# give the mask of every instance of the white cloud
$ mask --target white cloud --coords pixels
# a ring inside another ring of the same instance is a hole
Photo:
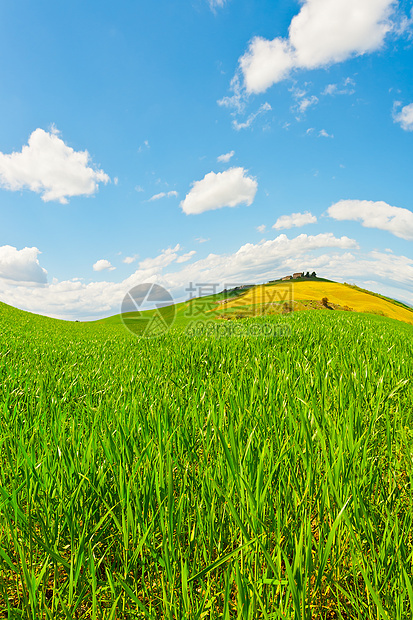
[[[413,103],[407,105],[403,107],[400,111],[396,111],[398,107],[398,103],[397,101],[394,108],[393,117],[394,121],[400,124],[402,128],[406,131],[413,131]]]
[[[128,256],[123,259],[123,263],[127,264],[131,264],[135,262],[137,260],[138,256],[139,255],[136,255],[132,256]]]
[[[328,134],[328,133],[325,129],[321,129],[318,134],[318,137],[334,138],[334,135],[332,134]]]
[[[235,74],[231,81],[230,85],[230,89],[233,93],[232,97],[226,96],[221,99],[217,101],[218,105],[229,108],[234,108],[238,113],[242,113],[245,107],[245,103],[242,90],[242,86],[239,75]]]
[[[206,238],[200,237],[195,239],[197,242],[201,244],[210,241],[210,238]]]
[[[142,186],[138,185],[136,186],[135,187],[135,191],[137,191],[139,193],[144,192],[144,188]]]
[[[322,95],[335,95],[337,91],[337,84],[328,84],[325,88],[322,93]]]
[[[208,0],[208,3],[210,7],[213,11],[217,8],[221,8],[226,4],[227,0]]]
[[[256,229],[258,232],[263,233],[264,233],[266,229],[266,225],[264,224],[257,226]]]
[[[404,34],[408,39],[412,40],[413,20],[413,8],[412,6],[411,11],[409,16],[405,15],[400,15],[396,21],[394,29],[397,35],[403,36]]]
[[[382,201],[352,200],[341,200],[328,208],[327,212],[329,216],[339,221],[351,220],[361,222],[364,227],[373,228],[387,231],[400,238],[408,240],[413,240],[413,212],[407,209],[392,206]]]
[[[351,57],[375,51],[383,45],[386,35],[392,28],[390,17],[395,6],[394,0],[322,0],[304,0],[300,11],[291,21],[288,38],[277,38],[270,40],[260,37],[253,38],[246,53],[239,59],[239,67],[247,94],[263,92],[276,83],[288,77],[293,69],[313,69],[326,66],[343,61]]]
[[[187,262],[188,261],[196,254],[196,251],[193,250],[189,252],[180,256],[176,259],[176,261],[178,264]]]
[[[294,66],[294,60],[293,51],[289,42],[280,38],[272,40],[268,40],[261,37],[255,37],[250,43],[248,50],[239,60],[239,66],[243,76],[245,88],[248,93],[257,93],[264,92],[275,83],[287,78]]]
[[[348,77],[343,81],[341,88],[336,84],[328,84],[324,89],[321,94],[325,96],[328,95],[332,96],[341,95],[351,95],[355,93],[355,82],[352,78]]]
[[[11,280],[18,282],[23,282],[39,284],[45,284],[47,281],[47,271],[41,267],[37,257],[40,252],[36,247],[30,248],[26,247],[20,250],[12,246],[6,245],[0,247],[0,278]]]
[[[217,161],[223,163],[228,163],[235,153],[235,151],[233,150],[225,154],[223,154],[217,157]]]
[[[23,146],[21,152],[14,152],[10,154],[0,153],[0,184],[3,188],[13,191],[28,189],[41,195],[43,201],[58,201],[63,204],[68,202],[68,198],[73,196],[92,195],[97,191],[99,183],[106,183],[110,181],[107,174],[91,165],[90,154],[86,151],[77,151],[66,145],[60,137],[56,128],[48,132],[38,128],[31,135],[28,141],[28,145]]]
[[[242,122],[238,122],[235,118],[233,121],[233,127],[238,131],[242,129],[245,129],[250,127],[257,117],[266,112],[272,109],[270,104],[267,102],[262,104],[256,112],[249,115],[246,121]]]
[[[149,200],[150,201],[155,201],[161,199],[165,197],[168,198],[172,197],[176,197],[178,196],[178,192],[176,191],[170,191],[168,192],[161,192],[157,194],[152,196]]]
[[[290,215],[284,215],[278,218],[276,222],[272,227],[277,230],[284,229],[289,229],[295,227],[299,227],[317,222],[317,218],[310,213],[307,211],[303,213],[293,213]]]
[[[138,147],[138,153],[140,153],[147,149],[150,149],[150,145],[148,140],[145,140],[143,144]]]
[[[307,109],[311,107],[316,105],[319,101],[317,97],[313,95],[314,96],[308,97],[306,97],[300,100],[294,108],[295,111],[300,115],[302,115],[306,113]]]
[[[184,213],[189,214],[199,214],[206,211],[218,209],[224,207],[235,207],[241,204],[251,205],[255,197],[258,185],[254,178],[247,176],[245,168],[240,167],[234,167],[220,173],[209,172],[202,180],[194,182],[190,191],[180,205]]]
[[[115,269],[108,260],[104,259],[99,259],[93,266],[93,270],[97,272],[103,271],[105,270],[109,270],[111,271]]]

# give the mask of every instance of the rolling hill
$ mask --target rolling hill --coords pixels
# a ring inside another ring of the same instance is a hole
[[[303,278],[296,281],[279,282],[275,284],[260,285],[251,288],[241,295],[219,304],[219,309],[225,313],[244,312],[252,314],[260,309],[275,310],[289,303],[292,309],[297,311],[318,309],[343,310],[380,315],[386,317],[413,324],[413,309],[399,302],[354,286],[330,281]],[[328,298],[325,306],[322,302],[323,298]]]

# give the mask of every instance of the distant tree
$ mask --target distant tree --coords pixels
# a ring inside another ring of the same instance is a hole
[[[310,276],[310,272],[308,270],[305,276],[307,278],[311,277]]]
[[[314,270],[311,274],[311,277],[316,277],[316,273]]]
[[[328,304],[329,301],[327,297],[323,297],[321,301],[322,301],[322,305],[327,308],[329,307]]]

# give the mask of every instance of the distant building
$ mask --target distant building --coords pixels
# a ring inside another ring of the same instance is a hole
[[[297,279],[302,277],[304,276],[304,272],[296,272],[298,273],[294,273],[292,277],[294,278],[292,279]]]
[[[284,277],[283,276],[282,281],[284,281],[292,279],[292,277],[293,276],[289,275]]]

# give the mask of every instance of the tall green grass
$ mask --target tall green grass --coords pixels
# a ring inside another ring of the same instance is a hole
[[[289,338],[189,337],[178,329],[154,340],[137,340],[120,326],[63,323],[29,315],[1,306],[0,313],[0,617],[32,619],[219,619],[407,619],[413,616],[412,552],[413,519],[412,472],[413,329],[389,320],[347,313],[304,313],[272,319],[292,326]]]

